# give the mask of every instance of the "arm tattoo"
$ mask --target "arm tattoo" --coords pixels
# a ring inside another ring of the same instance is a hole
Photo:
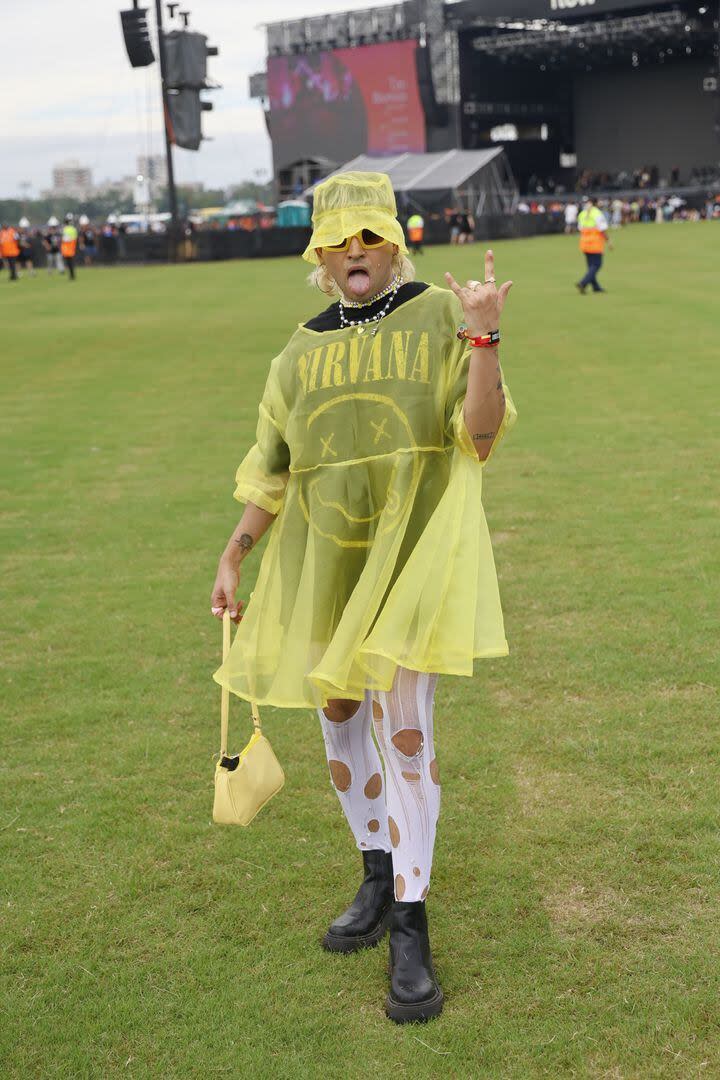
[[[239,538],[234,538],[235,541],[245,553],[249,552],[253,545],[254,541],[251,535],[244,532]]]
[[[482,440],[491,439],[495,437],[495,432],[490,432],[486,433],[479,433],[472,436],[473,440]]]

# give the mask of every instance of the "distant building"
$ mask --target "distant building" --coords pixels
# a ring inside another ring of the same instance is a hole
[[[58,196],[65,196],[83,199],[88,197],[93,189],[92,174],[91,169],[74,160],[60,163],[52,169],[53,183],[53,193]]]
[[[137,157],[137,172],[138,176],[143,176],[145,180],[149,182],[150,188],[154,193],[159,188],[166,188],[168,183],[167,164],[166,159],[164,154],[156,154],[152,155],[141,155]]]
[[[114,195],[123,198],[133,195],[136,181],[136,175],[126,176],[120,179],[113,180],[107,179],[97,184],[95,190],[96,194],[105,196],[110,195]]]

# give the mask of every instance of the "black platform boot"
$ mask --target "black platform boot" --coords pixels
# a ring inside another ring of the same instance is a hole
[[[390,971],[391,987],[386,1002],[386,1012],[389,1018],[398,1023],[425,1021],[440,1014],[443,1007],[443,995],[433,969],[428,932],[427,916],[424,902],[398,902],[392,906],[390,924]]]
[[[376,946],[386,931],[394,897],[392,859],[392,854],[377,850],[362,852],[365,871],[365,877],[351,906],[333,922],[323,940],[323,946],[330,951],[346,953]]]

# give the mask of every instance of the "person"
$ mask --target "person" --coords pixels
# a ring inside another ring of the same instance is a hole
[[[470,214],[463,211],[460,215],[460,231],[458,239],[458,244],[464,244],[474,242],[474,220]]]
[[[78,241],[78,231],[74,224],[74,215],[70,213],[65,216],[65,224],[62,232],[61,245],[61,253],[64,264],[68,271],[69,275],[69,280],[75,280],[75,259]]]
[[[23,229],[19,235],[19,242],[20,252],[18,261],[24,270],[28,271],[31,277],[36,277],[34,243],[34,238],[29,230]]]
[[[567,234],[575,233],[577,227],[578,207],[574,201],[571,201],[566,204],[564,212],[565,232]]]
[[[82,231],[83,262],[86,267],[92,265],[97,254],[96,234],[94,229],[90,224],[86,224]]]
[[[587,266],[585,276],[575,284],[580,293],[584,294],[587,287],[591,286],[593,292],[605,292],[596,278],[602,266],[604,252],[606,245],[612,251],[612,245],[609,239],[607,219],[598,206],[598,200],[596,196],[592,196],[585,202],[583,210],[578,214],[578,228],[580,232],[580,250],[585,254]]]
[[[55,227],[48,225],[47,229],[43,236],[43,246],[46,253],[46,264],[48,275],[52,274],[54,270],[58,270],[61,274],[65,271],[60,252],[60,239]]]
[[[17,262],[20,254],[19,235],[16,229],[3,222],[0,226],[0,254],[8,267],[10,281],[16,281],[18,277],[17,272]]]
[[[460,239],[463,223],[463,215],[461,209],[455,208],[452,212],[449,219],[450,227],[450,243],[454,245],[460,243]]]
[[[390,182],[386,174],[349,172],[329,177],[315,189],[312,237],[303,257],[315,267],[311,280],[335,299],[327,309],[299,327],[271,364],[260,407],[256,442],[237,470],[235,497],[247,505],[222,554],[211,596],[212,613],[240,623],[232,648],[214,679],[241,698],[280,707],[317,709],[331,778],[363,861],[364,878],[350,907],[332,923],[322,942],[327,951],[347,953],[376,945],[390,926],[390,986],[385,1013],[397,1023],[428,1019],[443,1010],[443,995],[433,969],[426,912],[441,786],[434,746],[433,705],[438,673],[472,675],[474,658],[504,656],[508,650],[489,535],[481,503],[482,471],[516,416],[498,358],[499,321],[512,281],[496,287],[493,252],[486,253],[484,282],[471,280],[462,288],[448,272],[446,289],[415,281]],[[236,598],[242,562],[273,526],[247,612]]]
[[[424,220],[421,213],[417,212],[409,216],[407,223],[408,239],[410,244],[410,248],[413,254],[422,254],[422,246],[424,234]]]

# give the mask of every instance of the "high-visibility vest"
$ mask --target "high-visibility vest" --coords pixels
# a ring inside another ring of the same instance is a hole
[[[66,225],[63,229],[61,244],[61,253],[63,257],[69,258],[74,257],[76,253],[78,236],[77,229],[71,225]]]
[[[13,228],[7,228],[0,231],[0,254],[4,257],[15,257],[19,256],[20,252],[19,246],[17,240],[17,234]]]
[[[580,231],[580,248],[583,253],[603,254],[607,240],[606,231],[599,227],[600,222],[604,221],[604,217],[597,207],[592,206],[588,209],[581,211],[578,217],[578,227]]]
[[[407,222],[408,236],[412,242],[418,242],[422,240],[424,228],[424,220],[420,214],[414,214],[409,217]]]

